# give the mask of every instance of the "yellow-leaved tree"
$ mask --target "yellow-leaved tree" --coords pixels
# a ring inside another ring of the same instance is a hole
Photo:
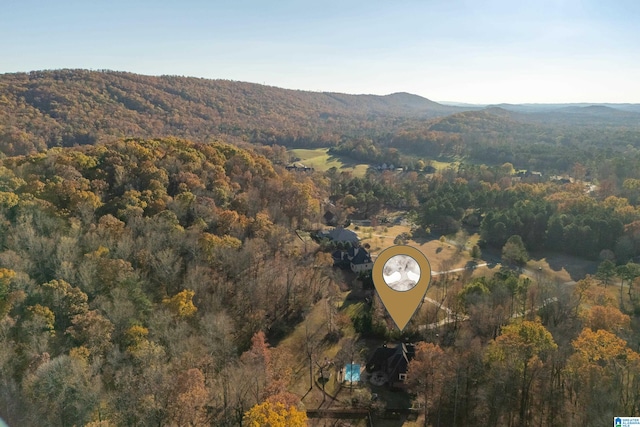
[[[274,403],[267,401],[253,406],[249,411],[245,413],[244,422],[251,427],[300,427],[307,426],[307,417],[305,412],[299,410],[292,406],[287,409],[284,404],[277,402]]]
[[[575,352],[568,358],[564,373],[565,386],[574,412],[576,421],[586,424],[598,425],[604,423],[608,414],[604,408],[611,413],[632,413],[637,407],[637,382],[640,377],[640,354],[629,348],[626,341],[605,329],[592,330],[587,326],[572,343]]]
[[[163,299],[163,303],[177,318],[187,318],[192,316],[196,313],[197,309],[192,300],[195,294],[195,292],[191,290],[185,289],[172,297]]]
[[[497,424],[500,420],[502,412],[506,412],[509,418],[514,417],[514,413],[517,407],[519,424],[523,427],[527,422],[531,400],[532,391],[540,386],[539,380],[548,374],[552,355],[558,348],[550,332],[539,321],[517,321],[502,328],[502,334],[489,344],[486,354],[493,385],[492,396],[493,400],[505,399],[499,403],[500,407],[491,408],[489,415],[490,424]],[[515,394],[507,396],[502,390],[509,386]]]

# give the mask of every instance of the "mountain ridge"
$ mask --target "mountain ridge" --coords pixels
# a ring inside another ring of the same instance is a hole
[[[345,141],[362,139],[388,149],[402,140],[419,152],[432,155],[444,154],[442,150],[426,151],[421,146],[443,138],[450,140],[450,135],[434,135],[430,131],[459,133],[488,132],[511,133],[525,123],[550,127],[612,127],[637,129],[640,122],[640,105],[624,104],[618,109],[605,104],[601,109],[596,106],[496,104],[481,108],[447,106],[415,94],[400,92],[384,95],[355,95],[332,92],[314,92],[279,88],[255,83],[176,76],[147,76],[128,72],[64,69],[18,73],[0,74],[0,152],[10,156],[42,151],[50,147],[84,145],[130,137],[153,138],[174,136],[200,142],[222,140],[239,145],[278,145],[291,148],[350,147]]]
[[[22,154],[51,147],[91,144],[101,140],[130,136],[149,137],[175,136],[204,141],[222,137],[230,140],[283,145],[330,146],[345,137],[364,134],[386,134],[404,119],[424,120],[447,115],[464,109],[442,105],[417,95],[402,93],[384,95],[357,95],[284,89],[252,83],[173,76],[148,76],[126,72],[66,69],[0,75],[0,150],[9,155]]]

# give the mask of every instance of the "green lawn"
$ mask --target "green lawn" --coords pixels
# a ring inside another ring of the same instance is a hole
[[[444,162],[436,160],[430,160],[433,167],[440,171],[444,170],[450,167],[451,166],[457,167],[459,164],[459,162]]]
[[[328,152],[328,148],[320,148],[316,149],[291,149],[287,151],[293,156],[300,159],[299,163],[303,163],[305,166],[312,167],[320,171],[325,171],[335,166],[339,171],[351,171],[356,176],[364,176],[369,165],[360,163],[355,163],[351,162],[347,159],[337,157],[329,154]]]
[[[340,171],[350,171],[356,176],[364,176],[369,165],[362,163],[356,163],[349,158],[333,156],[328,153],[329,148],[318,148],[316,149],[289,149],[288,152],[295,158],[300,158],[299,162],[309,167],[312,167],[320,171],[325,171],[335,166]],[[440,171],[444,170],[451,166],[457,167],[460,161],[454,161],[448,162],[429,159],[433,167]]]

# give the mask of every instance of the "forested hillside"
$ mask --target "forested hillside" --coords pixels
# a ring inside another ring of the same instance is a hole
[[[385,162],[405,166],[422,157],[467,159],[474,162],[498,165],[509,161],[517,168],[556,173],[570,172],[575,163],[580,163],[601,179],[609,179],[614,173],[619,177],[639,178],[635,165],[640,159],[640,114],[630,106],[560,106],[555,109],[511,106],[486,108],[480,111],[464,111],[459,107],[445,106],[405,92],[382,96],[295,91],[249,83],[170,76],[153,77],[121,72],[74,70],[59,70],[0,75],[0,151],[7,155],[26,154],[52,147],[84,145],[131,136],[146,137],[179,136],[203,142],[222,137],[227,141],[236,144],[279,145],[289,147],[331,147],[334,154],[373,164]]]
[[[509,162],[518,168],[554,173],[571,173],[576,162],[584,165],[593,175],[606,180],[614,175],[620,178],[638,178],[638,169],[634,166],[640,158],[640,114],[609,109],[602,110],[585,108],[585,112],[568,113],[564,110],[552,113],[520,113],[497,108],[490,108],[485,110],[458,113],[436,120],[430,129],[461,140],[462,147],[453,153],[466,155],[475,162],[493,164]]]
[[[6,160],[0,170],[0,318],[0,414],[13,426],[82,425],[90,421],[107,420],[113,425],[213,425],[238,424],[246,410],[263,399],[262,379],[265,374],[259,358],[240,355],[250,347],[255,333],[266,330],[270,339],[281,338],[320,295],[321,262],[303,257],[292,243],[292,228],[317,216],[322,192],[307,178],[277,171],[264,157],[222,143],[198,144],[176,139],[126,140],[102,145],[62,149]],[[269,391],[269,396],[287,392],[285,377]],[[280,364],[273,362],[274,375],[286,368],[285,354]]]
[[[249,83],[170,76],[154,77],[121,72],[102,72],[79,70],[59,70],[0,75],[0,150],[8,155],[23,154],[49,147],[83,145],[125,136],[154,137],[174,135],[204,141],[221,135],[254,143],[308,146],[330,146],[345,136],[368,134],[377,136],[395,129],[403,118],[426,118],[445,115],[460,109],[444,106],[414,95],[400,93],[384,96],[319,93],[289,90]]]

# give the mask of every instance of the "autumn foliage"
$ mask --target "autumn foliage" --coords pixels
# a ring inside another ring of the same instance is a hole
[[[204,144],[169,138],[152,140],[130,139],[91,146],[52,149],[43,153],[5,159],[0,170],[0,228],[0,335],[5,345],[0,348],[0,415],[13,425],[82,425],[102,419],[116,425],[222,425],[240,421],[246,409],[262,402],[297,406],[300,398],[288,391],[291,375],[289,354],[266,347],[266,335],[255,335],[263,330],[284,331],[312,304],[319,285],[310,261],[304,261],[293,245],[293,227],[318,214],[318,202],[323,190],[308,176],[295,177],[258,154],[218,142]],[[259,380],[257,391],[240,378]],[[298,419],[293,411],[283,419]]]
[[[244,420],[248,426],[255,427],[302,427],[307,425],[307,418],[305,413],[296,409],[292,406],[287,409],[282,403],[275,403],[265,402],[255,406],[245,414]]]

